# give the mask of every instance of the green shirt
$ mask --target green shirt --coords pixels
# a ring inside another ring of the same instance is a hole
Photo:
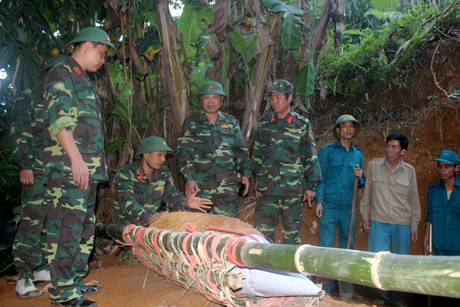
[[[15,160],[21,170],[32,169],[35,176],[42,176],[43,172],[43,155],[44,145],[43,132],[44,128],[43,121],[43,86],[32,90],[28,89],[18,95],[15,101],[10,123],[10,143]]]
[[[315,190],[317,185],[322,179],[320,167],[317,157],[316,149],[310,123],[307,119],[294,112],[291,110],[284,119],[279,119],[275,113],[269,114],[260,119],[256,136],[252,158],[254,167],[254,173],[258,183],[257,189],[260,195],[284,195],[288,193],[296,194],[301,193],[305,190]]]
[[[99,101],[96,91],[88,76],[74,59],[71,58],[65,62],[57,65],[50,70],[45,78],[44,108],[47,113],[45,117],[45,143],[44,158],[45,178],[47,182],[59,180],[73,180],[70,159],[55,136],[63,129],[72,130],[75,142],[80,153],[89,170],[90,181],[103,181],[108,179],[104,149],[103,126],[100,110]]]
[[[200,113],[189,116],[184,122],[178,139],[176,155],[179,163],[180,171],[188,181],[196,181],[202,190],[204,186],[217,186],[236,185],[237,181],[235,169],[239,171],[245,176],[250,176],[252,169],[251,160],[238,123],[234,117],[219,111],[218,116],[214,125],[206,116],[205,112],[201,111]]]
[[[155,170],[150,180],[149,180],[142,167],[140,160],[131,164],[125,166],[120,169],[115,179],[115,201],[112,216],[114,224],[125,225],[129,224],[144,225],[148,223],[149,217],[160,209],[162,203],[166,203],[166,208],[172,210],[185,210],[184,203],[188,199],[176,189],[172,176],[167,167],[164,164],[161,169]]]

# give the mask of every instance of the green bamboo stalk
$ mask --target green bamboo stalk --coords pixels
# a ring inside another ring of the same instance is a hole
[[[305,275],[314,275],[387,290],[393,290],[431,295],[460,298],[460,257],[454,256],[438,256],[434,257],[392,254],[388,252],[375,253],[343,249],[319,247],[308,245],[266,244],[249,241],[238,243],[236,251],[237,260],[251,268],[268,269],[290,272],[298,272]],[[121,240],[122,227],[113,225],[105,225],[97,224],[96,233],[106,234]],[[163,242],[168,250],[172,247],[168,244],[181,244],[187,233],[176,236],[174,243],[169,242],[170,233],[162,236]],[[223,238],[217,246],[218,254],[223,249],[228,238]],[[199,240],[189,240],[187,247],[191,253],[191,246],[197,247]],[[210,254],[210,241],[206,247]]]

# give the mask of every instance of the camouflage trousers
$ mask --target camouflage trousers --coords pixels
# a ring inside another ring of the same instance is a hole
[[[302,199],[300,195],[296,197],[289,197],[286,195],[266,195],[257,197],[255,212],[255,228],[257,229],[272,242],[275,242],[275,234],[276,226],[280,218],[281,217],[284,228],[284,244],[301,244],[301,238],[302,206]]]
[[[198,183],[201,190],[196,196],[199,197],[209,199],[214,203],[209,211],[209,212],[213,214],[222,214],[231,217],[236,217],[238,209],[238,188],[236,184],[234,185],[212,187],[207,187],[205,183],[204,187],[202,184]]]
[[[35,176],[33,185],[22,185],[21,206],[21,217],[17,231],[14,239],[13,246],[14,262],[15,268],[18,274],[18,279],[25,278],[33,279],[33,271],[39,271],[48,269],[48,264],[46,255],[47,245],[46,216],[47,211],[46,206],[44,182],[43,178]]]
[[[48,199],[47,206],[48,234],[47,238],[48,248],[48,258],[51,277],[53,285],[49,289],[51,301],[58,302],[66,301],[83,295],[80,289],[83,284],[83,277],[88,273],[88,260],[94,245],[95,221],[95,205],[97,185],[97,181],[90,182],[87,190],[82,190],[78,188],[73,181],[58,181],[47,184]]]

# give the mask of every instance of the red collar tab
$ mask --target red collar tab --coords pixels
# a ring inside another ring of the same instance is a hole
[[[287,120],[288,123],[291,123],[293,119],[291,115],[290,115]]]
[[[82,72],[79,67],[74,67],[75,71],[80,75],[82,75]]]
[[[273,122],[275,119],[275,115],[272,115],[270,122]]]
[[[139,174],[139,180],[143,181],[142,180],[144,179],[144,173],[142,170]]]

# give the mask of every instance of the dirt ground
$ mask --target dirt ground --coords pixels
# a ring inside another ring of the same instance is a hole
[[[210,302],[202,296],[186,290],[174,284],[165,278],[152,271],[148,271],[145,267],[137,264],[110,267],[96,270],[91,270],[87,277],[84,279],[85,283],[97,283],[103,287],[99,293],[89,296],[88,299],[95,301],[101,306],[124,307],[174,307],[216,307],[220,305]],[[0,279],[0,306],[42,307],[46,307],[50,306],[50,298],[48,292],[39,297],[30,299],[21,299],[14,293],[15,285],[15,281],[13,277],[4,277]],[[319,306],[324,307],[346,307],[353,306],[357,307],[374,306],[369,299],[355,299],[342,301],[337,293],[332,297],[327,296],[320,302]],[[356,287],[357,292],[369,298],[369,289],[362,287]],[[427,306],[423,303],[423,299],[419,299],[417,304],[409,305],[410,306]],[[46,285],[36,286],[41,291]]]

